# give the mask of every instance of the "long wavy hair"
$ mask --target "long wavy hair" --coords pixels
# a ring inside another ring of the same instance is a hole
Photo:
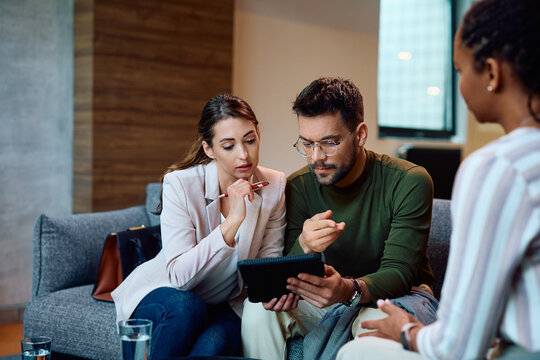
[[[186,169],[197,165],[209,163],[212,159],[207,156],[203,147],[203,142],[206,142],[211,148],[214,135],[214,126],[221,120],[229,118],[241,118],[250,121],[258,127],[258,121],[252,109],[246,101],[236,96],[228,94],[221,94],[210,99],[203,109],[198,125],[198,137],[191,147],[188,153],[184,159],[169,166],[161,178],[162,185],[165,175],[173,171]],[[160,202],[154,214],[158,215],[162,213],[163,196],[161,191],[160,196]]]

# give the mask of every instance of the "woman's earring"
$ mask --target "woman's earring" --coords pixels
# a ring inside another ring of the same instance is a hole
[[[493,91],[493,87],[490,85],[488,85],[487,89],[490,93],[491,92]]]

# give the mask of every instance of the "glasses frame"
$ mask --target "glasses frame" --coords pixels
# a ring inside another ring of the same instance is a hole
[[[318,146],[320,152],[327,157],[332,156],[336,154],[339,146],[343,141],[347,135],[354,133],[354,132],[350,132],[344,136],[338,141],[332,140],[323,140],[315,142],[308,141],[303,139],[299,137],[293,145],[299,155],[303,157],[307,157],[312,156],[315,146]],[[312,150],[310,154],[304,152],[300,149],[299,142],[309,142],[312,146]],[[326,143],[334,143],[335,145],[333,153],[329,153],[325,152],[322,148],[321,143]]]

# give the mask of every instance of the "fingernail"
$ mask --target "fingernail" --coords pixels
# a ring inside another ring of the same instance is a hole
[[[384,303],[385,302],[381,299],[379,299],[378,301],[377,299],[377,304],[378,306],[382,306]]]
[[[389,304],[391,304],[391,301],[388,299],[386,299],[385,302]]]

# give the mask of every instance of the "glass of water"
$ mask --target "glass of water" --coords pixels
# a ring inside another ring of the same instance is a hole
[[[47,337],[39,336],[41,337],[29,337],[21,339],[22,360],[51,360],[51,338]]]
[[[152,329],[152,321],[144,319],[127,319],[119,322],[119,328],[122,344],[122,354],[123,360],[147,360],[150,355],[150,345]]]

